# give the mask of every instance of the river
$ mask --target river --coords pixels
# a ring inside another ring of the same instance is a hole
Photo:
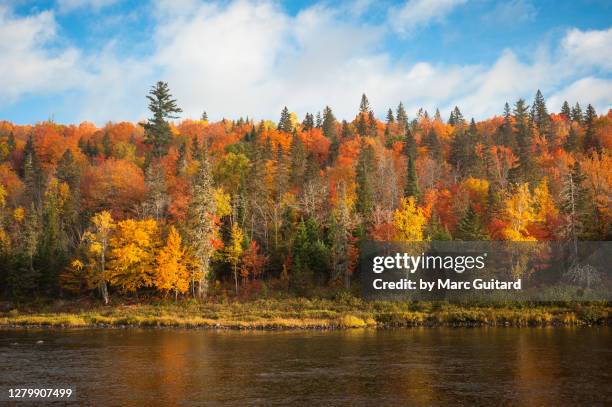
[[[380,330],[371,329],[324,332],[311,331],[259,332],[156,329],[97,329],[63,330],[38,329],[0,330],[0,388],[16,387],[26,384],[75,386],[78,404],[127,406],[248,404],[285,405],[501,405],[612,405],[612,329],[607,327],[575,328],[551,328],[423,328]]]

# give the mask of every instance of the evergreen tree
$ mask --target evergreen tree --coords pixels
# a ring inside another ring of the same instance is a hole
[[[368,143],[362,142],[356,169],[357,195],[356,208],[357,212],[362,215],[364,219],[368,219],[374,207],[374,182],[373,178],[374,170],[375,155],[373,147]]]
[[[360,113],[365,114],[369,113],[370,109],[370,107],[369,102],[367,97],[364,92],[361,98],[359,110]]]
[[[391,108],[389,108],[387,113],[386,120],[387,125],[389,125],[395,122],[395,120],[393,112]]]
[[[514,183],[529,182],[534,182],[537,178],[537,172],[533,157],[532,147],[533,147],[531,127],[528,121],[528,106],[523,99],[519,99],[515,104],[514,115],[517,132],[518,156],[518,167],[512,169],[510,175]]]
[[[377,121],[372,111],[371,110],[368,114],[369,134],[370,136],[375,137],[377,134]]]
[[[428,149],[430,156],[435,160],[439,162],[442,160],[442,156],[443,154],[442,150],[442,146],[438,136],[436,130],[432,128],[429,132],[426,138],[425,143]]]
[[[584,122],[585,120],[585,127],[584,148],[585,152],[590,152],[601,153],[601,146],[598,139],[595,134],[594,127],[594,120],[597,118],[595,110],[590,103],[587,107]]]
[[[436,107],[436,111],[434,115],[434,121],[441,122],[442,122],[441,114],[438,107],[437,109]]]
[[[458,106],[455,106],[451,113],[449,117],[448,124],[450,124],[454,126],[461,126],[465,125],[465,120]]]
[[[24,175],[25,193],[24,195],[28,203],[32,203],[37,210],[41,208],[42,196],[44,188],[44,174],[39,162],[37,154],[35,150],[32,136],[30,136],[24,149]]]
[[[471,204],[458,224],[455,236],[455,240],[472,241],[490,240],[490,239],[483,225],[479,215],[477,214],[472,205]]]
[[[16,144],[14,135],[12,131],[11,131],[8,136],[7,143],[8,147],[8,151],[9,155],[14,152],[16,148]]]
[[[281,114],[278,126],[278,130],[283,132],[290,133],[292,132],[293,128],[292,122],[291,121],[291,117],[288,108],[285,106],[282,111]]]
[[[418,183],[418,178],[415,163],[413,158],[409,154],[407,164],[407,172],[406,185],[404,193],[404,197],[413,197],[418,200],[420,193]]]
[[[564,116],[566,119],[567,120],[571,120],[571,110],[569,105],[567,101],[564,101],[562,106],[560,114]]]
[[[71,190],[71,194],[78,193],[80,186],[80,172],[79,168],[74,160],[74,157],[70,149],[66,149],[64,153],[58,162],[56,172],[56,177],[60,182],[64,182],[69,186]]]
[[[499,144],[509,148],[514,152],[517,152],[517,145],[513,130],[512,119],[512,115],[510,107],[507,101],[504,106],[504,119],[502,124],[500,128],[500,133]]]
[[[457,128],[451,141],[449,161],[450,163],[461,177],[466,176],[468,172],[469,163],[468,162],[473,152],[470,148],[469,140],[468,136],[463,128]]]
[[[315,127],[317,128],[321,128],[322,126],[322,120],[321,113],[319,112],[317,112],[315,122]]]
[[[32,203],[26,213],[23,225],[22,239],[20,243],[20,249],[22,254],[26,260],[26,267],[21,272],[17,273],[13,276],[13,285],[20,288],[22,292],[30,291],[36,288],[39,280],[40,272],[34,265],[34,261],[39,249],[40,239],[42,232],[42,224],[39,213],[39,209]]]
[[[396,118],[400,132],[402,132],[408,129],[408,117],[402,102],[400,102],[397,108],[396,114]]]
[[[62,219],[62,223],[64,230],[64,234],[68,237],[73,248],[78,245],[81,235],[81,196],[80,192],[81,182],[81,175],[80,170],[77,164],[74,160],[71,150],[67,149],[62,156],[58,163],[56,171],[56,177],[59,182],[68,185],[69,189],[69,193],[63,208]]]
[[[503,210],[502,192],[499,183],[490,183],[487,193],[487,200],[486,221],[490,222],[494,219],[499,218]]]
[[[306,169],[306,153],[302,142],[299,136],[294,131],[292,138],[290,150],[290,156],[291,163],[290,172],[290,181],[291,185],[300,187],[303,183]]]
[[[306,113],[304,120],[302,123],[302,127],[303,131],[308,131],[315,127],[314,119],[313,115],[309,113]]]
[[[538,90],[535,96],[534,103],[532,107],[532,121],[534,126],[538,131],[540,135],[544,137],[550,142],[552,142],[552,135],[550,123],[550,119],[544,98],[540,90]]]
[[[202,121],[208,121],[208,116],[206,111],[203,111],[203,112],[200,119]]]
[[[579,105],[578,101],[572,109],[571,114],[571,120],[576,122],[580,124],[582,124],[583,118],[583,113],[580,104]]]
[[[326,106],[323,112],[323,116],[322,129],[325,136],[331,140],[337,139],[336,123],[336,119],[330,107]]]
[[[449,241],[453,239],[447,227],[441,223],[440,218],[437,211],[433,210],[430,221],[426,229],[426,233],[430,240],[435,241]]]
[[[407,157],[411,157],[414,161],[416,159],[417,153],[417,146],[416,141],[412,133],[409,129],[406,129],[404,144],[404,153]]]
[[[276,183],[276,189],[277,195],[276,197],[277,203],[281,203],[284,195],[287,189],[287,185],[289,181],[289,177],[287,165],[285,161],[283,151],[280,143],[277,147],[276,162],[276,173],[274,178]]]
[[[350,124],[345,120],[342,121],[341,132],[341,137],[344,139],[349,138],[354,136],[354,132],[352,126],[351,128]]]
[[[567,152],[573,152],[577,151],[578,147],[579,140],[578,139],[578,135],[574,127],[570,125],[569,133],[568,134],[564,147]]]
[[[166,119],[175,119],[179,117],[174,115],[183,111],[177,106],[175,98],[173,99],[168,86],[165,82],[159,81],[156,85],[152,87],[147,98],[149,101],[149,110],[153,113],[153,117],[148,119],[143,125],[145,132],[145,143],[152,146],[154,156],[161,157],[167,154],[168,148],[172,138],[170,126]]]
[[[361,137],[367,136],[368,132],[368,124],[366,120],[366,115],[368,115],[364,113],[360,113],[357,122],[356,126],[357,132]]]

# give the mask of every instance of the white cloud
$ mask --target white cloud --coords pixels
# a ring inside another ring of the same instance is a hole
[[[482,16],[483,21],[497,25],[511,26],[520,23],[533,22],[538,14],[538,12],[531,0],[512,0],[498,3],[491,11]]]
[[[426,26],[432,22],[440,22],[458,6],[465,4],[468,0],[408,0],[402,6],[392,7],[389,9],[388,18],[391,27],[397,32],[401,34],[408,34],[421,27]]]
[[[537,52],[530,58],[519,58],[513,50],[504,50],[493,64],[452,65],[418,61],[408,63],[394,59],[388,52],[379,48],[389,31],[386,25],[374,26],[346,18],[346,9],[318,4],[302,10],[296,15],[289,15],[276,2],[239,0],[217,3],[160,0],[155,8],[156,24],[152,38],[154,48],[150,55],[130,58],[120,57],[112,40],[106,48],[86,54],[72,48],[49,49],[57,37],[53,13],[47,12],[17,19],[6,12],[0,14],[0,86],[13,101],[25,93],[73,91],[71,99],[65,101],[78,120],[95,120],[99,125],[108,120],[140,120],[147,114],[145,95],[151,85],[160,79],[168,82],[186,117],[197,118],[205,109],[213,120],[243,116],[276,119],[284,104],[301,116],[331,105],[338,118],[351,120],[355,116],[362,91],[367,94],[376,114],[382,117],[388,109],[403,101],[412,116],[420,106],[432,111],[438,106],[445,115],[456,104],[467,117],[483,118],[500,113],[505,101],[512,102],[522,97],[530,101],[538,88],[548,97],[550,110],[556,110],[565,97],[570,102],[593,103],[599,112],[612,106],[610,55],[603,50],[612,49],[609,31],[568,31],[557,47]],[[12,69],[25,61],[27,69]]]
[[[41,93],[62,91],[76,86],[87,75],[76,66],[81,53],[77,49],[69,47],[55,50],[51,47],[56,39],[56,24],[53,12],[47,11],[25,17],[19,17],[14,15],[5,7],[0,6],[0,90],[0,105],[5,105],[18,100],[21,96],[31,93]]]
[[[605,30],[597,30],[583,31],[575,28],[568,31],[562,42],[562,46],[567,58],[577,65],[582,66],[593,66],[600,67],[607,70],[612,70],[612,28]]]
[[[103,8],[117,3],[119,0],[57,0],[58,8],[60,12],[65,13],[71,12],[77,10],[90,9],[88,10],[98,11]]]
[[[611,98],[612,92],[612,81],[589,76],[578,80],[552,95],[548,100],[548,105],[557,111],[559,110],[564,101],[567,101],[573,106],[575,102],[579,102],[584,108],[589,103],[596,107],[596,111],[600,114],[605,114],[607,110],[612,108]]]

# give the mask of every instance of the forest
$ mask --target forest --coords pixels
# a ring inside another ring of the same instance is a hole
[[[0,120],[0,294],[4,299],[96,297],[106,305],[114,298],[195,298],[205,301],[219,297],[245,298],[277,292],[301,296],[350,290],[356,286],[359,248],[363,241],[484,240],[533,241],[606,241],[611,239],[612,135],[612,110],[597,113],[591,105],[564,102],[560,112],[550,112],[539,89],[531,103],[521,99],[511,104],[500,101],[500,115],[476,122],[465,117],[457,106],[446,119],[421,109],[411,118],[402,104],[389,109],[385,118],[376,117],[365,94],[355,103],[356,115],[351,121],[337,119],[329,105],[300,119],[285,106],[278,121],[241,118],[210,122],[205,111],[198,120],[180,119],[182,111],[166,83],[157,82],[146,97],[151,116],[141,123],[111,122],[100,128],[90,122],[64,126],[51,120],[24,126]]]

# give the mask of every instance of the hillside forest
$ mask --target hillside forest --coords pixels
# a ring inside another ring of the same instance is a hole
[[[531,103],[521,99],[510,104],[500,100],[500,114],[478,122],[464,116],[458,106],[447,117],[421,109],[410,118],[401,102],[383,117],[375,117],[366,95],[355,101],[356,115],[351,121],[337,119],[329,106],[299,118],[285,106],[277,121],[239,118],[210,122],[205,111],[198,120],[180,118],[182,111],[166,83],[158,81],[146,96],[151,118],[140,123],[110,122],[101,128],[89,122],[72,125],[58,124],[51,120],[24,126],[0,120],[0,295],[5,298],[73,298],[89,296],[108,304],[113,298],[193,298],[208,300],[221,296],[240,297],[277,292],[300,295],[347,290],[354,285],[361,241],[486,240],[531,241],[605,241],[611,239],[612,137],[612,110],[597,113],[592,106],[565,102],[559,112],[550,112],[540,90]]]

